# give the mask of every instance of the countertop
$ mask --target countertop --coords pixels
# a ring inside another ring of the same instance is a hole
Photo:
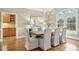
[[[3,23],[3,28],[15,28],[16,27],[15,24],[13,24]]]

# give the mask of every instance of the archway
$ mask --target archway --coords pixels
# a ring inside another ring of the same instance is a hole
[[[72,9],[67,9],[61,10],[61,11],[57,13],[56,18],[57,22],[56,20],[57,25],[55,26],[60,27],[66,27],[67,28],[67,32],[71,33],[69,32],[74,33],[72,32],[77,33],[77,10],[75,9],[70,8]]]

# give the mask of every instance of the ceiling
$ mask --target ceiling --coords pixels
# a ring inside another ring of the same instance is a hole
[[[9,12],[22,14],[26,14],[36,16],[40,16],[44,15],[44,13],[36,10],[33,10],[29,8],[0,8],[0,12]],[[33,7],[33,9],[34,9],[34,8]],[[35,9],[36,9],[36,8],[35,7]]]
[[[29,9],[33,10],[46,13],[47,12],[52,10],[52,8],[31,8]]]

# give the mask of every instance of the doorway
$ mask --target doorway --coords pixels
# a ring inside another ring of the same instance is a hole
[[[14,13],[7,12],[3,12],[2,14],[2,18],[3,24],[2,22],[3,35],[3,49],[8,50],[12,49],[13,50],[15,46],[16,48],[16,14]],[[12,45],[12,47],[9,46]],[[15,44],[15,45],[14,46],[14,44]]]

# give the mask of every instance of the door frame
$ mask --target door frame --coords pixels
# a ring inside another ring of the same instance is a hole
[[[8,11],[4,12],[5,11],[1,12],[1,40],[3,43],[3,13],[8,13],[16,15],[15,16],[15,22],[16,34],[16,38],[17,36],[17,27],[16,29],[17,25],[17,14],[13,12],[6,12]]]

